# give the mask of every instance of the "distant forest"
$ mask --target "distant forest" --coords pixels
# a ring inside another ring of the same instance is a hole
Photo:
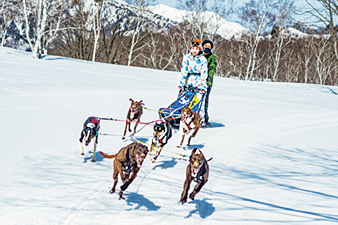
[[[155,1],[137,0],[126,0],[130,5],[118,5],[115,1],[95,0],[89,5],[85,5],[85,0],[0,0],[0,30],[1,46],[6,46],[13,35],[13,22],[23,24],[21,33],[36,59],[45,53],[92,61],[131,66],[136,66],[163,70],[180,71],[183,55],[189,53],[189,46],[193,38],[208,39],[214,42],[213,52],[219,60],[216,75],[224,77],[233,77],[245,80],[309,83],[328,85],[338,85],[338,40],[337,36],[338,0],[315,0],[321,7],[314,7],[309,2],[302,12],[310,19],[307,23],[294,20],[295,13],[300,11],[292,0],[249,0],[241,9],[233,9],[234,0],[210,1],[185,0],[181,2],[180,8],[190,11],[182,23],[166,23],[155,21],[146,7]],[[242,34],[240,38],[225,39],[216,33],[221,24],[215,23],[211,24],[202,19],[205,11],[213,11],[217,17],[226,18],[232,13],[237,13],[243,26],[247,28],[248,32]],[[114,20],[108,21],[108,17],[113,15]]]

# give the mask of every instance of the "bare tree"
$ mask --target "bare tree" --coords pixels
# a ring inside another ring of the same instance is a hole
[[[182,20],[187,25],[191,28],[192,34],[195,38],[197,37],[202,40],[207,38],[210,39],[215,40],[218,31],[221,26],[227,21],[223,20],[227,18],[233,13],[234,0],[183,0],[178,4],[178,8],[188,11]],[[217,43],[214,45],[217,46]]]
[[[133,54],[137,51],[139,51],[145,47],[145,45],[137,46],[144,38],[144,33],[142,33],[142,29],[144,29],[147,25],[147,19],[146,15],[148,11],[147,6],[155,2],[155,0],[126,0],[127,3],[133,5],[132,10],[133,8],[133,20],[132,20],[129,34],[131,37],[131,41],[129,49],[128,64],[129,67],[133,61],[137,58],[137,56],[133,58]]]
[[[118,8],[112,6],[107,8],[107,13],[114,15],[111,21],[105,24],[103,29],[100,31],[102,32],[101,39],[103,49],[101,50],[104,54],[104,61],[108,63],[115,64],[120,64],[123,59],[128,59],[127,53],[128,45],[123,43],[127,39],[126,36],[130,22],[131,18],[128,17],[129,9],[123,6]],[[127,46],[127,48],[123,48],[122,46]]]
[[[22,5],[22,12],[24,20],[26,27],[25,32],[28,42],[33,53],[33,58],[41,58],[41,53],[43,40],[43,36],[50,31],[54,30],[55,32],[58,31],[59,23],[54,24],[55,21],[49,19],[52,18],[59,17],[59,22],[61,19],[63,8],[66,2],[58,0],[23,0]],[[29,35],[32,30],[33,36]],[[56,30],[52,27],[56,26]]]
[[[207,10],[207,6],[208,0],[185,0],[180,2],[179,7],[179,8],[183,10],[187,10],[188,12],[183,19],[183,23],[187,24],[191,29],[193,35],[194,36],[190,39],[199,38],[203,41],[203,36],[207,27],[208,23],[212,18],[209,16],[207,19],[205,13]]]
[[[334,26],[337,22],[338,12],[338,1],[336,0],[316,0],[316,1],[320,6],[315,5],[306,0],[311,9],[305,12],[312,17],[317,19],[312,26],[317,27],[318,27],[323,24],[326,29],[326,33],[330,36],[329,43],[328,43],[331,47],[332,48],[336,58],[338,61],[338,25]]]
[[[317,40],[314,40],[314,37],[310,37],[308,38],[302,39],[297,42],[298,46],[299,44],[300,53],[299,57],[301,58],[301,61],[304,65],[304,83],[308,83],[309,74],[310,70],[310,65],[311,60],[314,55],[311,45],[314,45],[310,42],[313,42]]]
[[[318,83],[322,85],[325,84],[326,80],[330,75],[333,70],[336,69],[337,65],[337,60],[333,59],[331,52],[329,50],[329,40],[327,39],[320,39],[319,41],[315,42],[311,42],[312,48],[313,48],[315,52],[316,66],[316,70],[318,77],[319,81]]]
[[[8,0],[1,0],[0,3],[0,22],[1,26],[0,27],[2,34],[0,37],[2,41],[0,46],[3,47],[4,45],[8,29],[15,16],[17,13],[17,6],[18,2],[13,0],[12,1]]]
[[[250,2],[245,4],[245,6],[241,8],[240,18],[245,25],[252,30],[252,34],[246,36],[244,40],[247,45],[249,52],[249,60],[246,71],[245,80],[250,80],[253,76],[253,74],[257,67],[256,62],[257,64],[257,51],[259,43],[260,42],[262,33],[264,32],[267,25],[271,20],[271,14],[269,11],[271,4],[270,0],[260,0],[256,2],[255,0],[251,0]]]
[[[273,11],[273,15],[274,21],[273,22],[279,31],[276,33],[278,34],[275,43],[273,51],[275,54],[273,62],[274,65],[273,80],[276,80],[278,75],[279,65],[281,61],[281,55],[282,51],[291,41],[291,35],[288,35],[286,29],[285,29],[287,25],[289,25],[296,11],[296,7],[294,5],[294,0],[277,0],[273,5],[274,13]]]
[[[55,54],[63,55],[63,56],[86,60],[92,60],[93,46],[93,33],[86,24],[89,18],[89,14],[84,1],[80,0],[74,0],[72,3],[72,8],[67,10],[67,19],[62,26],[62,30],[60,34],[54,43],[55,47],[52,52]]]
[[[110,16],[108,12],[108,1],[106,0],[94,0],[93,2],[89,4],[89,10],[88,8],[89,14],[88,19],[86,24],[89,28],[89,30],[92,30],[94,34],[94,43],[93,48],[92,61],[95,62],[96,52],[99,46],[99,40],[101,32],[104,26],[104,23],[109,16]]]

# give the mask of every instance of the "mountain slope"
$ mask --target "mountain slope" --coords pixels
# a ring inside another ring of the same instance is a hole
[[[245,28],[238,23],[233,22],[229,22],[219,16],[215,13],[208,11],[201,13],[198,17],[199,19],[208,25],[207,32],[212,33],[216,33],[226,39],[229,39],[233,37],[238,38],[244,33],[251,32],[246,28]],[[196,19],[192,12],[181,10],[174,8],[161,4],[149,7],[152,12],[160,15],[173,21],[180,23],[184,22],[185,20],[190,21]]]
[[[336,134],[338,129],[337,87],[298,84],[278,83],[248,82],[216,77],[210,100],[210,116],[213,127],[202,129],[192,141],[192,147],[175,148],[181,137],[176,130],[158,161],[155,165],[147,158],[138,176],[125,193],[126,200],[118,200],[118,194],[108,194],[112,184],[112,160],[105,159],[97,155],[97,163],[90,162],[93,146],[87,146],[85,156],[81,156],[78,140],[82,125],[88,116],[111,117],[124,120],[129,106],[129,98],[144,101],[146,108],[155,109],[166,106],[176,98],[179,73],[88,62],[55,56],[47,56],[41,60],[33,60],[29,53],[4,48],[0,50],[0,85],[1,147],[0,220],[5,224],[121,224],[131,223],[144,224],[193,224],[241,224],[245,223],[256,224],[266,223],[321,224],[337,223],[337,163],[338,159]],[[189,154],[194,147],[200,148],[207,158],[214,157],[210,164],[210,179],[194,200],[182,205],[177,204],[183,187],[187,162],[172,157],[178,157],[170,152]],[[101,132],[118,136],[100,136],[98,149],[110,154],[129,144],[131,140],[121,141],[124,124],[120,122],[101,121]],[[137,134],[138,139],[149,144],[152,128],[147,126]],[[152,121],[158,118],[156,112],[145,111],[141,121]],[[117,191],[121,183],[119,179]]]

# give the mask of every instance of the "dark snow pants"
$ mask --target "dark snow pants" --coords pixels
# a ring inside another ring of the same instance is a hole
[[[209,96],[211,91],[212,86],[210,85],[209,84],[205,95],[204,104],[204,120],[205,118],[204,122],[207,123],[209,122],[208,109],[209,100]]]

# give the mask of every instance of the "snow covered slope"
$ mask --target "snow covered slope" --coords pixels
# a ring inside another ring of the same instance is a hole
[[[229,22],[222,18],[214,12],[207,11],[200,14],[199,18],[208,25],[206,31],[210,33],[216,33],[226,39],[229,39],[233,37],[240,38],[243,33],[249,33],[249,30],[238,23],[233,22]],[[190,21],[196,19],[191,12],[174,8],[161,4],[149,7],[150,11],[154,13],[162,16],[176,22],[181,23],[185,20]]]
[[[0,137],[1,155],[0,172],[0,224],[184,224],[280,224],[284,223],[299,224],[334,224],[338,222],[337,166],[338,162],[338,104],[337,87],[281,83],[247,82],[216,77],[210,100],[210,116],[213,127],[201,129],[190,147],[176,148],[180,135],[176,132],[170,140],[158,162],[154,164],[147,158],[138,176],[125,193],[126,200],[118,200],[118,194],[108,194],[112,184],[112,160],[105,159],[97,155],[97,163],[90,162],[93,146],[88,146],[85,156],[81,156],[78,140],[82,125],[88,116],[109,117],[124,119],[129,106],[129,98],[144,101],[146,107],[153,109],[166,106],[176,98],[179,73],[88,62],[55,56],[48,56],[41,60],[34,60],[29,53],[8,49],[0,49],[0,114],[1,122]],[[207,158],[214,157],[209,163],[210,175],[208,182],[194,200],[182,205],[178,204],[185,178],[186,161],[175,159],[176,155],[168,151],[189,154],[194,147],[200,148]],[[116,153],[120,148],[129,144],[131,140],[122,141],[120,136],[100,136],[98,149],[107,153]],[[120,122],[101,121],[101,133],[122,135],[124,124]],[[151,127],[146,127],[137,134],[139,140],[150,143]],[[141,121],[157,120],[157,112],[145,111]]]

